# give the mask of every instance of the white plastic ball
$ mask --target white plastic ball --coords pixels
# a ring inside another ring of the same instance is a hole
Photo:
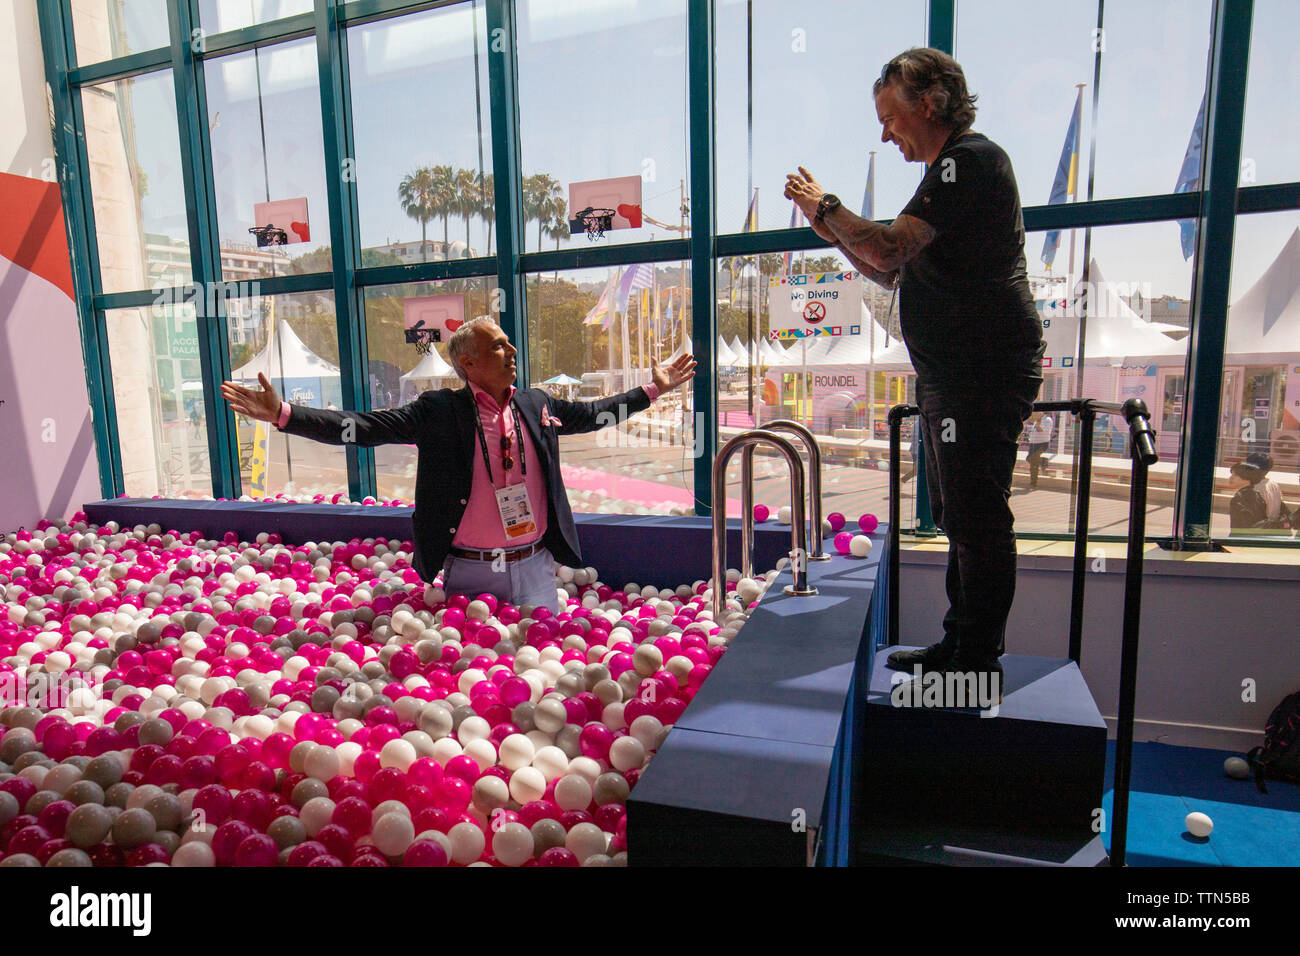
[[[534,767],[529,766],[519,769],[512,774],[509,785],[510,795],[520,805],[541,799],[545,794],[548,781],[541,771]]]
[[[778,511],[778,522],[782,524],[790,524],[792,519],[792,510],[790,506],[781,506]]]
[[[418,758],[415,747],[409,742],[401,738],[390,740],[384,744],[380,752],[381,768],[394,768],[405,773]]]
[[[499,750],[499,759],[502,765],[512,772],[530,765],[536,753],[536,749],[530,739],[522,734],[515,733],[508,736],[502,740]]]
[[[448,832],[452,847],[452,858],[454,862],[466,865],[479,860],[486,845],[486,838],[484,832],[476,824],[461,822],[452,827]]]
[[[616,739],[610,749],[609,762],[616,770],[623,772],[641,767],[644,763],[646,747],[635,736],[627,736]]]
[[[584,776],[571,772],[566,774],[558,780],[554,791],[556,803],[564,810],[585,810],[591,803],[593,790],[592,785]]]
[[[492,839],[492,851],[495,858],[505,866],[514,867],[521,866],[533,855],[534,843],[532,834],[528,827],[519,822],[508,822],[495,832]]]
[[[373,827],[372,838],[375,846],[387,857],[394,857],[402,855],[414,840],[415,833],[413,824],[409,815],[397,812],[390,812],[381,817]]]
[[[565,843],[566,848],[578,858],[580,864],[595,854],[604,853],[607,847],[605,834],[596,824],[583,822],[576,825],[569,831]]]
[[[1196,837],[1201,838],[1209,837],[1214,827],[1212,819],[1207,815],[1201,812],[1192,812],[1185,817],[1185,824],[1187,831]]]
[[[869,555],[873,548],[873,543],[870,538],[865,535],[854,535],[850,541],[850,551],[853,556],[858,557],[865,557]]]

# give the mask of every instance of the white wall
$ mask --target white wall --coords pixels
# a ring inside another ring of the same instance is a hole
[[[1300,566],[1235,563],[1251,549],[1240,548],[1224,563],[1207,554],[1149,552],[1144,564],[1135,739],[1243,751],[1263,742],[1263,727],[1272,708],[1300,685]],[[1071,578],[1070,558],[1020,555],[1016,597],[1007,628],[1007,653],[1067,658]],[[1107,557],[1103,570],[1086,573],[1081,669],[1113,737],[1117,710],[1126,562],[1122,557]],[[929,644],[942,637],[942,620],[947,608],[944,584],[947,550],[920,552],[903,550],[900,562],[900,643]],[[1255,681],[1256,702],[1242,701],[1244,680]]]
[[[33,178],[53,179],[53,155],[45,77],[35,0],[8,0],[0,5],[0,89],[7,91],[0,98],[0,170]]]

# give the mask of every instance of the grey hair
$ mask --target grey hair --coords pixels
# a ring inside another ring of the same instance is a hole
[[[489,316],[478,316],[464,323],[453,333],[448,341],[448,360],[453,369],[462,381],[468,381],[460,361],[464,356],[475,354],[475,330],[484,325],[496,325],[496,320]]]
[[[977,96],[968,91],[964,73],[955,59],[942,51],[931,48],[912,48],[896,56],[887,63],[873,86],[873,95],[878,95],[888,84],[895,83],[905,101],[914,104],[921,100],[927,103],[938,117],[941,124],[963,132],[971,127],[975,118]]]

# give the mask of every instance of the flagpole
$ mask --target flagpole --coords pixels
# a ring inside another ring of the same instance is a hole
[[[874,366],[874,335],[875,319],[868,306],[868,328],[869,349],[867,361],[868,395],[867,418],[867,440],[874,440],[874,409],[875,397]],[[864,198],[864,218],[874,218],[874,158],[877,152],[872,149],[869,153],[869,168],[866,194]],[[869,280],[863,277],[864,292]]]

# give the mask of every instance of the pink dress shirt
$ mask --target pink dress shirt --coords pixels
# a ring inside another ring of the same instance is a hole
[[[504,410],[486,391],[471,383],[470,387],[474,397],[492,465],[492,476],[490,480],[476,436],[474,444],[472,490],[452,543],[456,547],[482,550],[522,547],[540,540],[547,530],[548,497],[544,471],[531,436],[524,430],[526,477],[521,473],[513,410],[508,397]],[[525,483],[537,526],[535,533],[507,540],[493,489],[521,482]],[[503,467],[500,437],[503,433],[510,437],[515,465],[508,474]],[[290,403],[283,402],[277,428],[287,426],[291,412]],[[652,403],[659,395],[659,389],[652,383],[642,386]],[[516,389],[511,385],[509,397],[513,398]]]

